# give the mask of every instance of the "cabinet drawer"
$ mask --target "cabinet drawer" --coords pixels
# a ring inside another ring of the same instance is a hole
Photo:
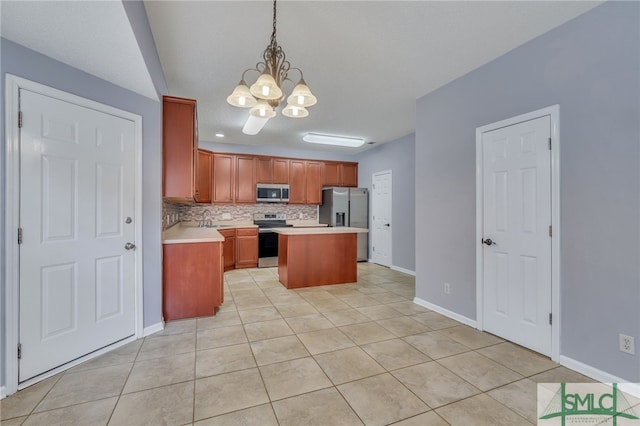
[[[258,232],[258,228],[240,228],[236,229],[237,236],[257,236]]]

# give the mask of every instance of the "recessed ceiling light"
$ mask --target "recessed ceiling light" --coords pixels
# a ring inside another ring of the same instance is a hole
[[[351,147],[358,147],[364,144],[365,142],[363,138],[358,138],[339,136],[322,134],[312,133],[308,133],[302,138],[305,142],[322,144],[342,146]]]
[[[217,133],[214,135],[218,138],[224,138],[224,134],[222,133]]]

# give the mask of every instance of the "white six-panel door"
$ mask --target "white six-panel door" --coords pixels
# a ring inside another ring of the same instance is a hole
[[[483,199],[483,243],[481,248],[483,256],[483,322],[485,330],[544,354],[551,355],[551,326],[549,320],[551,309],[551,152],[549,147],[550,129],[550,118],[546,116],[490,131],[482,134]]]
[[[23,126],[20,131],[20,225],[23,235],[19,251],[20,294],[19,339],[23,351],[19,364],[19,382],[24,381],[115,342],[135,334],[134,251],[125,249],[126,242],[135,243],[134,203],[135,199],[135,126],[132,121],[25,90],[20,90],[20,107],[23,117]]]
[[[392,171],[385,171],[387,172],[374,173],[372,177],[373,194],[372,201],[372,260],[376,263],[385,266],[390,267],[392,263],[392,219],[391,215],[392,211]]]

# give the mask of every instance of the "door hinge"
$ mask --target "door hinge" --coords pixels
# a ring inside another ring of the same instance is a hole
[[[19,343],[17,349],[17,355],[18,359],[21,359],[22,355],[22,347],[21,343]]]
[[[372,252],[375,252],[375,247],[372,247]]]
[[[552,325],[552,313],[549,313],[549,325]]]
[[[552,237],[552,225],[549,225],[549,237]]]
[[[18,230],[18,244],[22,244],[23,238],[23,232],[21,227],[19,227]]]
[[[549,150],[552,150],[552,139],[553,138],[549,137],[548,142]]]
[[[22,128],[23,122],[23,118],[22,111],[18,111],[18,128]]]

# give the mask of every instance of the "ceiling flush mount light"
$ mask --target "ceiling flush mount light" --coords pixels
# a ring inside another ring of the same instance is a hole
[[[362,146],[365,142],[363,138],[356,138],[339,136],[322,134],[312,133],[308,133],[302,138],[305,142],[321,144],[342,146],[351,147],[358,147]]]
[[[300,73],[300,79],[287,98],[287,106],[282,110],[282,114],[291,118],[303,118],[309,115],[307,108],[316,104],[317,100],[308,87],[299,68],[292,68],[276,38],[276,0],[273,4],[273,30],[271,36],[270,43],[262,54],[263,61],[257,63],[255,68],[251,68],[244,71],[240,82],[227,98],[227,102],[233,106],[243,108],[251,108],[249,118],[243,129],[245,134],[257,134],[268,119],[276,116],[276,109],[286,97],[281,87],[285,81],[294,82],[289,77],[289,73],[294,70]],[[249,72],[254,72],[258,74],[256,82],[249,87],[245,80],[245,75]],[[251,118],[259,118],[260,128],[256,130],[256,121]],[[248,127],[255,133],[248,133],[244,130]]]

